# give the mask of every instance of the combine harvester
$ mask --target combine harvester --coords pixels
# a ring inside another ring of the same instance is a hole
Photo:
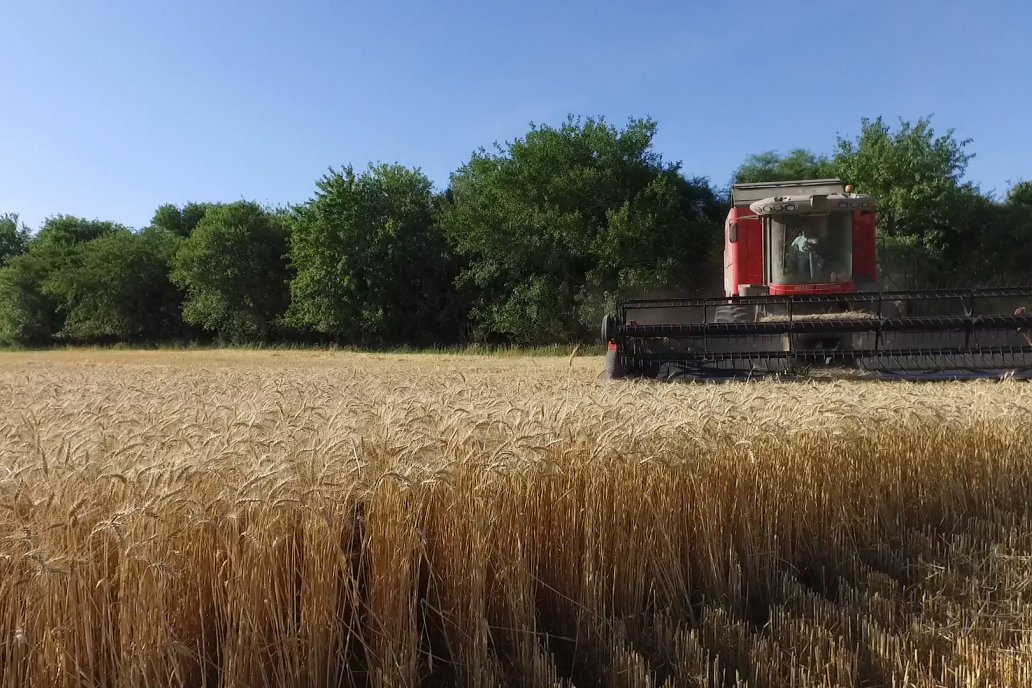
[[[604,317],[602,339],[607,345],[606,378],[715,379],[753,378],[771,375],[853,374],[860,377],[902,379],[1032,378],[1032,311],[1026,313],[1025,304],[1032,306],[1032,287],[878,291],[876,264],[875,198],[857,193],[837,179],[734,185],[724,233],[724,297],[624,300],[616,314]]]

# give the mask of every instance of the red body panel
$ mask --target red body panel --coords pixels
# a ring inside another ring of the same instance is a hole
[[[738,296],[740,285],[764,285],[764,265],[762,224],[758,216],[748,208],[732,208],[728,215],[725,223],[724,278],[725,296]],[[738,225],[737,241],[730,242],[730,230],[733,222]]]
[[[877,267],[875,213],[870,211],[854,211],[853,216],[853,271],[852,276],[854,282],[875,284],[877,280]]]
[[[855,286],[853,282],[833,282],[827,283],[783,285],[772,284],[768,286],[770,295],[813,295],[834,294],[851,293],[855,291]]]

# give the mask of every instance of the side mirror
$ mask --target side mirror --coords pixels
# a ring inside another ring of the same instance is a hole
[[[736,222],[730,224],[728,231],[728,239],[729,243],[736,243],[738,239],[738,226]]]

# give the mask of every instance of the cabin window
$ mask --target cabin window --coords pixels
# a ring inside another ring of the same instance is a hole
[[[848,212],[832,212],[801,215],[776,215],[771,217],[769,223],[769,254],[771,283],[787,285],[848,282],[852,280],[852,214]]]

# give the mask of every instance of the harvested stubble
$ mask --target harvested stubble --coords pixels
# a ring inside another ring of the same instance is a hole
[[[1032,471],[1029,428],[1032,388],[1023,383],[939,385],[847,383],[700,386],[597,382],[598,360],[249,354],[1,356],[0,369],[0,686],[728,686],[1032,686]]]

